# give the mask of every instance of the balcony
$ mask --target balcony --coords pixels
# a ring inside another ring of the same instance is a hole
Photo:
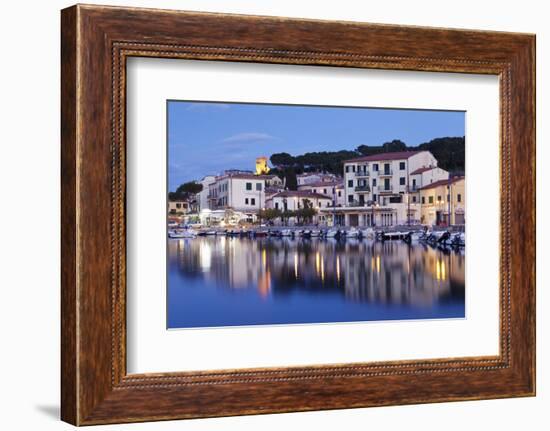
[[[378,189],[378,193],[393,193],[393,188],[391,185],[386,187],[382,186],[379,186]]]
[[[366,171],[357,171],[355,175],[358,178],[365,178],[370,176],[370,175],[369,171],[365,170]]]
[[[356,186],[354,190],[356,191],[354,192],[370,192],[370,186],[366,185],[364,186]]]
[[[378,177],[388,176],[392,176],[393,174],[393,170],[391,169],[386,169],[384,170],[380,170],[378,174],[380,176]]]

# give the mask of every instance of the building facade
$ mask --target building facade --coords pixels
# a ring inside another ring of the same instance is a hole
[[[421,209],[421,223],[434,226],[465,225],[465,214],[466,210],[465,205],[465,181],[464,177],[455,177],[449,179],[441,180],[425,186],[419,190]]]
[[[325,195],[304,190],[298,191],[283,191],[275,194],[267,199],[266,206],[268,208],[277,209],[283,212],[288,211],[294,211],[310,207],[316,210],[316,214],[313,218],[312,223],[317,224],[324,221],[324,213],[320,210],[332,207],[333,201],[331,197]]]
[[[182,200],[169,200],[168,203],[168,212],[169,214],[180,215],[186,214],[190,212],[190,206],[189,202]]]
[[[341,178],[336,175],[330,173],[316,172],[305,172],[307,173],[298,174],[296,177],[298,186],[309,184],[324,182],[333,182],[337,181]]]
[[[243,173],[227,173],[218,177],[209,185],[208,204],[209,210],[231,209],[251,215],[256,213],[260,210],[265,207],[266,189],[269,189],[268,196],[275,189],[282,187],[282,180],[274,175],[259,175]]]
[[[331,198],[334,206],[340,207],[345,204],[345,192],[343,180],[339,179],[340,180],[334,181],[307,183],[298,186],[298,191],[308,191],[312,193],[316,193],[321,194],[327,196]]]
[[[197,194],[197,198],[198,210],[199,212],[204,209],[209,209],[209,201],[208,199],[210,191],[209,188],[210,185],[215,182],[217,176],[211,175],[207,175],[201,179],[200,184],[203,186],[202,191]]]

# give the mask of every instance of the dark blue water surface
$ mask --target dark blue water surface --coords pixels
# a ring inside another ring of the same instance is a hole
[[[253,239],[218,237],[168,240],[168,328],[214,327],[244,325],[348,322],[382,320],[456,318],[465,316],[465,261],[463,252],[445,251],[421,245],[408,245],[402,242],[380,242],[353,240]]]

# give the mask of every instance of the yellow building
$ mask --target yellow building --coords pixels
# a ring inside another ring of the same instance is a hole
[[[421,208],[421,223],[428,225],[446,226],[450,225],[464,225],[466,205],[465,198],[465,181],[464,177],[455,177],[448,179],[440,180],[419,189]]]
[[[256,175],[264,175],[269,173],[270,169],[268,165],[268,161],[267,157],[263,156],[256,158]]]

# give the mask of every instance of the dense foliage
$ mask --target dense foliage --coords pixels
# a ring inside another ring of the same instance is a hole
[[[193,198],[196,194],[201,192],[203,188],[203,185],[195,181],[191,181],[183,184],[178,187],[175,192],[169,192],[168,196],[170,200],[190,200],[188,199]]]
[[[304,172],[321,171],[341,175],[343,170],[343,161],[357,157],[367,156],[389,152],[427,150],[431,152],[438,161],[438,166],[453,173],[459,173],[464,172],[465,158],[465,137],[441,137],[416,146],[407,146],[402,140],[394,140],[378,146],[361,145],[354,150],[343,150],[332,152],[312,152],[301,155],[293,156],[287,153],[276,153],[271,156],[270,160],[274,168],[271,172],[286,180],[287,189],[297,190],[296,175]]]

